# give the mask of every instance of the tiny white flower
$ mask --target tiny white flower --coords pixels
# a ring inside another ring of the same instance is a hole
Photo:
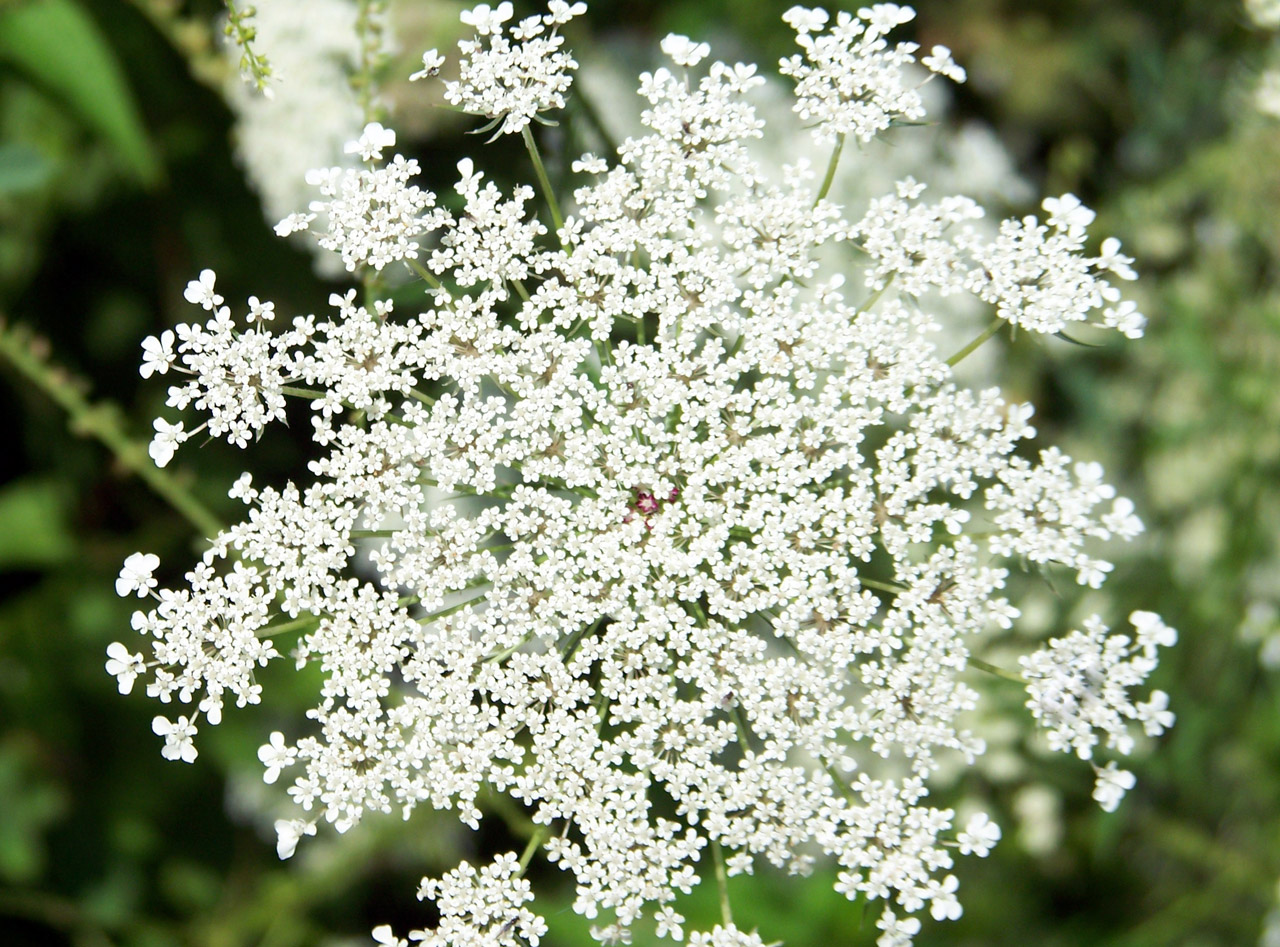
[[[279,731],[275,731],[270,734],[269,743],[260,747],[257,754],[259,759],[266,767],[263,778],[265,783],[270,784],[275,783],[282,769],[292,764],[296,756],[296,750],[285,743],[283,734]]]
[[[999,841],[1002,833],[999,825],[991,821],[987,813],[978,813],[970,818],[963,832],[958,835],[959,851],[965,855],[972,853],[980,857],[986,857],[995,843]]]
[[[931,902],[930,907],[931,916],[936,920],[955,920],[962,916],[963,909],[956,895],[958,888],[958,880],[955,875],[948,874],[940,884],[934,883],[930,885]]]
[[[1106,237],[1101,245],[1097,265],[1101,268],[1108,270],[1122,279],[1129,280],[1137,280],[1137,274],[1132,268],[1133,258],[1127,256],[1120,253],[1121,242],[1116,237]]]
[[[941,45],[934,45],[930,54],[922,57],[921,63],[933,72],[944,76],[958,83],[963,83],[966,78],[966,71],[953,60],[951,51],[948,47]]]
[[[150,590],[157,587],[158,583],[153,574],[160,562],[159,557],[155,554],[136,552],[127,557],[115,583],[117,595],[124,597],[136,592],[139,598],[145,597]]]
[[[260,323],[274,320],[275,313],[275,307],[273,302],[262,302],[255,296],[250,296],[247,301],[249,306],[250,311],[247,317],[247,321]]]
[[[1143,647],[1171,647],[1177,643],[1178,635],[1176,630],[1166,625],[1158,614],[1143,610],[1135,610],[1129,616],[1129,620],[1137,632],[1138,643]]]
[[[877,947],[910,947],[921,928],[921,921],[917,918],[908,916],[900,919],[890,910],[886,909],[877,921],[877,927],[883,932],[876,942]]]
[[[1067,193],[1057,197],[1048,197],[1043,200],[1042,207],[1049,215],[1049,225],[1073,234],[1083,232],[1096,217],[1095,212],[1088,208],[1073,194]]]
[[[464,197],[475,193],[479,187],[479,183],[483,177],[483,172],[474,170],[474,164],[471,158],[464,158],[457,163],[457,170],[459,174],[459,180],[454,189]]]
[[[1151,692],[1149,701],[1136,704],[1137,718],[1143,725],[1145,733],[1149,736],[1157,736],[1174,725],[1176,718],[1174,713],[1168,709],[1169,703],[1169,695],[1161,690],[1155,690]]]
[[[277,223],[274,228],[274,232],[281,237],[285,237],[297,232],[307,230],[309,226],[318,216],[313,213],[294,212],[288,215]]]
[[[171,721],[163,716],[155,716],[152,722],[152,730],[156,735],[164,737],[165,745],[161,751],[164,758],[171,760],[179,760],[192,764],[199,754],[192,740],[197,732],[196,726],[185,716],[179,716],[176,721]]]
[[[274,824],[277,835],[277,849],[278,857],[283,860],[291,857],[295,853],[299,840],[305,836],[313,836],[317,833],[315,823],[299,819],[290,820],[284,819],[277,819]]]
[[[710,46],[706,43],[695,43],[686,36],[675,34],[670,34],[661,41],[660,46],[663,52],[679,65],[687,67],[694,67],[710,53]]]
[[[210,269],[203,269],[199,275],[198,279],[189,282],[184,292],[184,296],[190,303],[202,306],[204,309],[212,311],[223,302],[223,297],[215,292],[216,273]]]
[[[424,51],[422,58],[423,68],[409,76],[410,81],[415,81],[426,78],[437,76],[446,61],[445,57],[439,54],[435,48]]]
[[[511,3],[504,0],[493,9],[487,4],[482,3],[469,10],[464,10],[459,14],[461,22],[474,28],[477,34],[484,36],[501,31],[502,24],[510,20],[513,14],[513,7]]]
[[[551,0],[548,4],[548,13],[545,21],[550,25],[562,25],[571,19],[585,13],[587,9],[586,2],[575,2],[571,4],[563,0]]]
[[[394,130],[386,128],[379,122],[369,122],[364,128],[358,140],[347,142],[344,146],[344,152],[348,154],[359,154],[363,161],[382,160],[382,149],[395,146],[396,140],[396,134]]]
[[[408,941],[395,935],[391,926],[387,924],[383,924],[373,929],[372,934],[374,942],[385,947],[408,947]]]
[[[571,164],[571,169],[574,173],[601,174],[608,170],[608,162],[598,156],[591,154],[585,154],[579,158],[574,160]]]
[[[864,8],[859,9],[859,16],[867,20],[870,32],[877,34],[886,34],[898,26],[909,22],[916,16],[913,8],[893,3],[880,3],[873,5],[870,9]]]
[[[164,330],[159,337],[149,336],[142,341],[143,361],[139,371],[142,378],[149,378],[153,373],[166,374],[176,359],[176,355],[173,349],[174,333],[169,330]]]
[[[159,417],[152,422],[156,433],[149,445],[148,452],[151,457],[158,467],[165,467],[171,460],[180,444],[190,436],[185,432],[181,421],[172,424]]]
[[[828,20],[828,14],[823,8],[816,8],[812,9],[799,6],[794,6],[784,13],[782,19],[797,32],[802,34],[815,33],[823,30]]]
[[[106,650],[108,657],[105,667],[107,673],[117,678],[120,694],[129,694],[138,675],[144,672],[145,666],[142,655],[131,653],[121,642],[113,642]]]
[[[1136,783],[1136,779],[1132,773],[1126,770],[1118,770],[1116,762],[1112,761],[1104,768],[1096,769],[1096,780],[1093,797],[1105,812],[1114,812],[1128,790],[1132,789]]]

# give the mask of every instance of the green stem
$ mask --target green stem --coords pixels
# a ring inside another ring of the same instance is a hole
[[[293,386],[283,386],[279,389],[282,394],[290,396],[302,398],[310,400],[319,400],[327,396],[327,392]]]
[[[1022,676],[1018,674],[984,661],[975,657],[968,657],[968,664],[972,666],[1001,678],[1024,685],[1026,682]]]
[[[855,313],[855,317],[864,314],[869,311],[891,286],[897,273],[891,273],[885,281],[884,285],[870,295]]]
[[[945,361],[949,367],[954,367],[998,332],[1005,320],[997,317],[992,322],[980,335]]]
[[[305,614],[297,618],[261,628],[254,634],[258,637],[291,633],[312,626],[318,626],[321,618],[310,614]]]
[[[502,650],[484,658],[482,663],[500,663],[504,661],[526,644],[530,639],[526,638]]]
[[[359,0],[356,21],[356,33],[360,47],[359,68],[350,78],[350,83],[357,96],[365,124],[374,121],[377,116],[376,94],[377,88],[376,78],[384,57],[381,51],[383,46],[382,35],[384,31],[380,17],[385,13],[386,0]]]
[[[527,124],[521,132],[527,149],[529,153],[541,188],[548,205],[557,234],[563,228],[564,222],[559,206],[530,128]]]
[[[722,849],[718,841],[712,840],[710,844],[718,890],[721,913],[723,922],[726,927],[732,925],[733,921],[727,883],[727,876]]]
[[[419,624],[426,624],[448,616],[486,598],[488,592],[481,594],[418,619]]]
[[[859,577],[860,584],[867,587],[897,595],[901,594],[906,591],[904,588],[888,583],[886,583],[871,579]]]
[[[241,73],[252,81],[260,93],[267,88],[273,71],[266,57],[255,49],[253,44],[256,37],[256,30],[251,22],[254,12],[252,7],[247,7],[243,10],[238,10],[234,0],[223,0],[229,16],[224,31],[226,35],[241,51],[240,66]]]
[[[47,363],[44,348],[48,344],[21,327],[7,326],[0,318],[0,353],[25,377],[68,413],[70,430],[78,434],[93,437],[109,449],[121,465],[144,481],[150,488],[208,538],[215,536],[224,529],[219,519],[168,472],[153,463],[145,446],[131,439],[125,432],[119,409],[110,402],[91,403],[81,393],[75,380],[63,370]]]
[[[428,270],[414,259],[406,258],[405,263],[430,286],[435,290],[445,291],[443,284]]]
[[[845,136],[841,134],[837,136],[835,146],[827,167],[823,181],[814,203],[815,208],[827,195],[833,183],[843,147]]]
[[[734,722],[742,748],[742,753],[755,752],[751,742],[750,733],[740,705],[735,704],[730,714]]]
[[[530,839],[519,861],[520,872],[518,877],[523,875],[537,850],[547,841],[551,834],[550,826],[540,825]]]

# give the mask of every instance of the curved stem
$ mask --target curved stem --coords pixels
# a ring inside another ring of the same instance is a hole
[[[718,841],[711,840],[709,844],[711,849],[718,890],[721,913],[723,924],[727,927],[733,924],[731,907],[727,885],[727,876],[722,849]]]
[[[1024,686],[1026,682],[1022,676],[1016,673],[989,663],[974,657],[968,657],[968,664],[974,667],[1001,678],[1007,680],[1017,683]]]
[[[844,134],[837,135],[835,146],[827,167],[823,181],[818,194],[814,202],[815,207],[827,196],[833,183],[841,155],[845,138]]]
[[[530,839],[519,861],[520,875],[523,875],[538,848],[547,841],[551,834],[550,826],[540,825]]]
[[[443,284],[428,270],[414,259],[410,258],[406,258],[404,262],[431,287],[436,290],[445,291]]]
[[[302,398],[309,400],[318,400],[326,397],[327,392],[323,391],[292,386],[281,386],[280,392],[285,395]]]
[[[984,343],[998,332],[1005,320],[997,317],[992,322],[979,336],[946,360],[946,364],[950,367],[954,367],[961,361],[977,349]]]
[[[530,128],[527,124],[521,132],[527,149],[529,153],[541,188],[548,205],[557,234],[563,228],[564,222],[559,206]]]
[[[48,344],[25,329],[6,325],[0,318],[0,353],[27,379],[68,413],[70,429],[77,434],[91,436],[107,447],[121,465],[142,480],[157,494],[208,538],[218,535],[224,527],[219,519],[170,473],[152,462],[145,445],[135,441],[126,434],[118,408],[110,402],[91,403],[80,391],[75,379],[64,370],[48,363],[44,349]]]

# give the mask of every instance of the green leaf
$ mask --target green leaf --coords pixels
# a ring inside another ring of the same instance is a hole
[[[74,543],[67,525],[64,497],[57,484],[49,480],[21,480],[8,485],[0,491],[0,568],[43,568],[67,561],[74,552]]]
[[[0,196],[7,196],[39,190],[51,178],[53,171],[53,164],[38,150],[28,144],[17,142],[0,143]]]
[[[31,0],[0,5],[0,62],[7,62],[65,104],[82,122],[109,142],[135,178],[146,186],[158,182],[161,170],[120,66],[94,22],[74,0]]]
[[[1072,344],[1083,347],[1096,348],[1100,348],[1105,347],[1101,344],[1088,342],[1067,335],[1065,331],[1059,331],[1053,334],[1055,337]]]

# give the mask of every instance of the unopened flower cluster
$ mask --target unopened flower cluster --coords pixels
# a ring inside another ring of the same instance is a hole
[[[288,394],[310,399],[318,456],[309,483],[261,488],[245,473],[230,493],[248,507],[175,590],[158,588],[155,556],[130,556],[116,590],[153,601],[133,617],[149,655],[113,643],[107,670],[181,712],[155,718],[168,758],[195,760],[197,728],[264,696],[254,671],[284,655],[324,677],[316,705],[292,732],[272,732],[259,753],[267,783],[284,782],[298,812],[277,824],[282,858],[326,823],[345,833],[371,811],[449,809],[475,827],[486,787],[518,801],[538,829],[528,852],[423,881],[441,922],[409,939],[452,946],[536,944],[545,930],[523,871],[536,849],[575,879],[575,906],[602,943],[624,943],[645,916],[662,936],[710,947],[761,945],[769,938],[724,922],[709,931],[688,930],[679,903],[722,854],[729,875],[834,862],[842,894],[881,902],[879,945],[909,944],[925,913],[940,921],[961,915],[955,854],[986,856],[1002,832],[984,813],[957,826],[953,810],[930,802],[930,778],[943,756],[973,761],[985,743],[956,722],[981,699],[977,686],[1006,687],[969,663],[983,636],[1019,618],[1004,593],[1010,562],[1028,561],[1097,588],[1110,568],[1097,546],[1142,528],[1096,467],[1030,444],[1032,407],[956,385],[919,290],[975,293],[1008,323],[1045,333],[1090,316],[1133,335],[1141,323],[1098,272],[1132,276],[1114,241],[1087,255],[1089,211],[1069,195],[1044,202],[1049,221],[1012,220],[985,244],[963,226],[979,209],[962,196],[923,206],[911,181],[853,222],[799,173],[771,180],[746,147],[766,131],[751,103],[755,66],[711,62],[707,45],[669,36],[668,65],[640,77],[646,133],[626,139],[615,156],[582,155],[563,227],[542,224],[531,187],[505,193],[466,159],[448,203],[420,184],[386,128],[371,125],[351,150],[367,159],[364,171],[316,171],[325,241],[361,274],[404,263],[426,284],[420,309],[334,294],[331,313],[276,328],[272,304],[250,299],[246,323],[236,321],[207,271],[186,294],[212,317],[145,341],[143,374],[178,375],[168,403],[204,417],[194,429],[161,418],[151,455],[163,465],[196,430],[245,446],[283,417]],[[1127,720],[1155,735],[1172,721],[1162,694],[1132,698],[1173,633],[1148,613],[1136,613],[1137,639],[1107,635],[1099,617],[1024,661],[1032,713],[1056,744],[1085,756],[1128,753]],[[822,142],[867,135],[922,116],[904,71],[915,48],[883,39],[912,12],[884,3],[850,16],[798,8],[787,13],[804,54],[783,64],[797,82],[796,107]],[[511,134],[562,100],[572,64],[554,29],[582,8],[561,3],[504,34],[510,4],[465,12],[478,37],[462,44],[461,79],[447,94]],[[869,256],[857,281],[822,265],[827,245],[857,241]],[[1099,771],[1099,802],[1111,809],[1133,778],[1112,764]],[[941,74],[963,78],[943,49],[927,60]],[[407,943],[383,926],[376,943]],[[310,229],[308,214],[281,229]]]

